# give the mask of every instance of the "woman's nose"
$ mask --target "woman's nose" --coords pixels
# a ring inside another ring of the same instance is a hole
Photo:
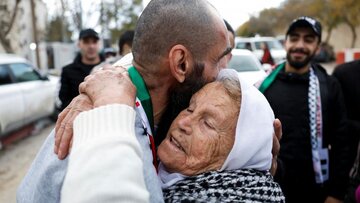
[[[188,135],[190,135],[192,132],[192,119],[190,115],[186,115],[182,117],[178,120],[178,125],[180,130],[184,133]]]

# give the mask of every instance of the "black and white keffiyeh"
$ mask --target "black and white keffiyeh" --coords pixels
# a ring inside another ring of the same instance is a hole
[[[309,113],[311,141],[312,150],[312,158],[314,171],[315,175],[315,179],[317,183],[322,183],[328,179],[323,175],[322,170],[320,152],[322,148],[322,110],[321,103],[320,88],[319,81],[312,67],[310,67],[309,82],[308,99]]]
[[[273,178],[269,172],[263,172],[252,169],[236,169],[238,170],[224,171],[213,171],[204,173],[197,176],[188,177],[175,183],[175,184],[163,190],[164,198],[165,202],[262,202],[260,203],[269,202],[286,202],[279,185],[273,181]]]

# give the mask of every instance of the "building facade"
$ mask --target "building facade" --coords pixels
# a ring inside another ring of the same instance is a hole
[[[1,0],[0,3],[0,53],[12,53],[24,57],[30,61],[35,65],[38,65],[41,69],[46,63],[46,49],[45,40],[47,17],[47,11],[46,4],[41,0]],[[16,12],[16,17],[14,18],[10,31],[9,28],[14,12]],[[36,51],[37,48],[39,52],[39,63],[37,62]],[[15,11],[16,2],[19,2],[16,10]],[[37,43],[35,43],[35,33],[37,38]],[[34,30],[34,25],[35,23],[36,30]]]

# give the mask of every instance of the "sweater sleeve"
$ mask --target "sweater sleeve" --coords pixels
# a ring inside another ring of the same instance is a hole
[[[104,106],[79,114],[74,122],[74,134],[72,150],[70,154],[68,169],[62,189],[61,202],[149,202],[149,194],[146,189],[143,174],[142,152],[139,144],[135,136],[134,126],[135,124],[135,111],[129,106],[118,104]]]

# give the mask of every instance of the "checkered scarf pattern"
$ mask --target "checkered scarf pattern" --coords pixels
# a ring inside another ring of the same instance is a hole
[[[273,179],[273,178],[269,172],[264,172],[252,169],[236,169],[238,170],[226,171],[211,171],[196,176],[188,177],[175,183],[175,184],[163,190],[164,198],[165,202],[197,202],[195,203],[222,202],[285,202],[285,198],[279,185]]]
[[[312,67],[310,67],[308,97],[310,128],[312,152],[312,159],[316,182],[319,183],[324,183],[324,178],[322,174],[321,168],[320,151],[322,147],[322,118],[321,101],[319,81]]]

